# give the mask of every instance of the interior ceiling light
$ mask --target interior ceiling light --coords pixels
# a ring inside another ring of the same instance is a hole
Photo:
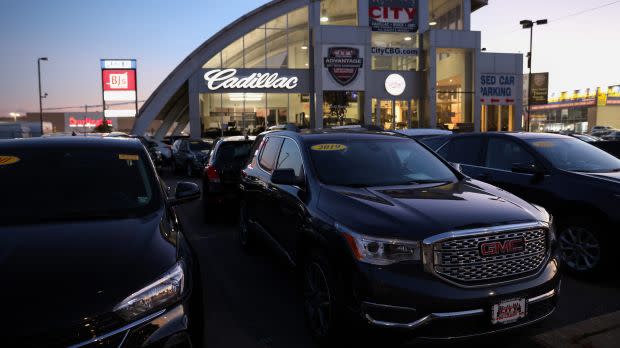
[[[307,50],[308,48],[308,46],[304,45],[300,47],[302,48],[300,49],[304,50]]]
[[[429,23],[430,26],[435,26],[437,25],[437,21],[435,20],[431,20]]]
[[[229,100],[232,101],[262,101],[263,95],[264,94],[258,93],[229,93]]]
[[[329,21],[329,17],[327,15],[325,8],[322,8],[321,10],[321,14],[320,21],[323,22],[327,22]]]
[[[412,39],[412,37],[408,36],[403,39],[406,41],[411,41]]]

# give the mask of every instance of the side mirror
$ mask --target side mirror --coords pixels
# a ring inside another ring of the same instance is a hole
[[[273,172],[271,179],[272,184],[280,185],[301,186],[305,185],[305,180],[295,175],[294,169],[278,169]]]
[[[536,175],[543,175],[544,173],[543,171],[534,164],[530,163],[516,163],[512,165],[512,172],[521,174]]]
[[[178,205],[186,203],[200,198],[201,192],[199,187],[197,184],[189,182],[179,182],[176,188],[175,197],[168,200],[169,204],[174,205]]]

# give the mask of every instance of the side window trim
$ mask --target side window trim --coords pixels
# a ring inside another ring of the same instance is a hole
[[[277,159],[276,157],[275,169],[279,169],[280,154],[281,155],[282,154],[282,150],[284,147],[284,143],[288,140],[289,140],[295,144],[300,159],[301,165],[301,170],[300,175],[304,177],[305,179],[305,168],[303,156],[301,150],[301,148],[298,143],[294,139],[287,137],[282,137],[284,140],[280,148],[278,155]]]
[[[261,170],[270,175],[276,167],[279,156],[282,146],[284,142],[283,137],[275,136],[271,136],[269,137],[265,137],[265,143],[262,147],[262,149],[260,155],[258,159],[258,165]],[[282,142],[276,151],[276,157],[275,155],[273,166],[274,168],[270,170],[266,168],[265,169],[261,163],[262,158],[267,147],[272,139],[282,139]]]

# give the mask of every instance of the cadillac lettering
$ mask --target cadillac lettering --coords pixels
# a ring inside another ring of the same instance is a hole
[[[283,77],[276,73],[252,73],[251,75],[243,77],[237,77],[237,69],[214,69],[205,73],[204,78],[208,87],[210,90],[229,89],[287,89],[291,90],[297,87],[299,81],[298,77]]]

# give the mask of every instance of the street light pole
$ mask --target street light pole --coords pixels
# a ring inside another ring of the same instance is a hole
[[[48,59],[47,57],[37,58],[38,79],[38,87],[40,112],[39,113],[40,118],[41,136],[44,134],[43,124],[42,105],[42,101],[43,97],[41,87],[41,73],[40,62],[43,61],[47,61]]]
[[[532,74],[532,66],[533,44],[533,33],[534,25],[543,25],[548,23],[548,19],[543,19],[535,21],[529,20],[522,20],[520,23],[524,29],[530,29],[530,49],[528,55],[528,67],[529,71],[528,78],[528,95],[527,114],[526,131],[528,132],[530,131],[531,115],[531,102],[532,96],[531,92]]]

